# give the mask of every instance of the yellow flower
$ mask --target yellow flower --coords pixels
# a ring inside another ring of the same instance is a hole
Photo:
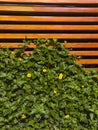
[[[19,61],[22,61],[22,58],[18,58]]]
[[[58,77],[60,80],[63,78],[63,74],[61,72]]]
[[[28,73],[27,76],[29,78],[33,75],[30,73]]]
[[[80,86],[83,88],[84,88],[84,85]]]
[[[68,119],[70,118],[70,115],[65,115],[65,118]]]
[[[54,91],[55,95],[57,92],[55,89]]]
[[[26,119],[26,115],[24,114],[22,114],[21,118],[24,119]]]
[[[45,69],[43,69],[44,74],[46,72],[48,71]]]

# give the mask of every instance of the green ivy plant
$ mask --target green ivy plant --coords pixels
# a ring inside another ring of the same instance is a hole
[[[60,43],[55,39],[51,40],[47,39],[38,39],[32,41],[38,46],[31,50],[29,57],[23,53],[28,50],[28,43],[26,40],[22,49],[15,49],[13,54],[11,49],[5,47],[0,49],[0,130],[98,130],[98,76],[98,72],[94,70],[89,72],[84,69],[82,65],[76,63],[75,61],[78,57],[69,55],[69,51],[64,47],[62,43]]]

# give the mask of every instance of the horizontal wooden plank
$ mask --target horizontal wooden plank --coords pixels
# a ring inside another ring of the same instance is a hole
[[[22,48],[24,44],[25,43],[0,43],[0,48],[4,47],[13,48]],[[36,48],[36,45],[34,43],[30,43],[30,45],[28,45],[28,48]]]
[[[37,22],[35,21],[40,22],[98,22],[98,17],[70,17],[72,16],[68,17],[65,17],[61,16],[63,17],[49,16],[16,16],[4,15],[0,15],[0,21],[11,21],[20,22],[18,21],[23,22],[23,21],[26,22]]]
[[[83,64],[87,65],[88,63],[88,65],[93,64],[98,64],[98,59],[80,59],[82,60],[78,60],[75,62],[79,64]]]
[[[65,44],[66,43],[62,44],[67,48],[98,48],[98,43],[67,43]],[[4,46],[8,47],[19,48],[23,46],[23,43],[17,43],[13,42],[15,43],[0,43],[0,47],[4,47]],[[31,44],[27,47],[31,48],[35,48],[36,45],[33,43],[29,43]],[[95,53],[96,51],[91,52],[93,51],[90,51],[90,52]],[[77,53],[81,51],[75,51]],[[73,52],[69,51],[72,53],[74,53],[74,50]],[[88,52],[89,53],[89,51],[85,51]],[[81,46],[81,44],[82,44],[82,45]],[[87,46],[87,44],[88,44],[88,45]],[[83,53],[83,52],[82,51],[82,53]]]
[[[94,64],[92,63],[92,60],[93,62],[96,62],[95,64],[98,64],[98,62],[97,59],[80,59],[80,60],[76,60],[76,63],[79,63],[79,64]],[[24,54],[26,54],[28,56],[30,55],[30,51],[25,51]],[[70,51],[70,55],[72,55]],[[33,47],[36,48],[36,46]],[[80,56],[80,55],[77,55],[77,56]],[[14,52],[12,52],[14,54]],[[82,63],[80,63],[81,61]],[[97,54],[98,54],[98,53]],[[87,60],[87,61],[86,61]],[[91,62],[90,62],[91,61]],[[97,61],[97,62],[96,61]]]
[[[63,43],[63,45],[67,48],[98,48],[98,43]],[[15,43],[0,43],[0,47],[4,47],[4,46],[17,48],[18,47],[22,47],[23,45],[23,43],[17,43],[13,42]],[[34,43],[30,43],[29,48],[31,48],[35,47],[35,44]],[[82,44],[82,45],[81,46],[81,44]]]
[[[16,34],[12,33],[1,33],[0,35],[0,39],[9,39],[7,38],[12,39],[18,39],[22,38],[20,39],[29,38],[27,39],[32,38],[56,38],[61,39],[59,38],[68,39],[98,39],[98,34],[63,34],[65,33],[59,34],[54,34],[56,33],[52,34],[54,33],[48,34],[30,34],[28,33],[24,34],[20,34],[14,33]]]
[[[71,56],[72,55],[81,56],[98,56],[98,51],[70,51]]]
[[[83,56],[98,56],[98,50],[97,53],[96,51],[94,55],[94,51],[90,52],[81,52],[77,51],[79,52],[73,51],[72,51],[68,53],[70,53],[70,55]],[[28,51],[26,51],[25,54],[28,55],[31,53]],[[85,60],[86,60],[86,59],[85,58]],[[87,59],[87,61],[88,61],[88,60]],[[80,62],[80,61],[79,60],[79,62]]]
[[[82,60],[77,60],[76,63],[83,64],[98,64],[98,59],[80,59]],[[0,43],[0,47],[4,47],[4,46],[8,47],[12,47],[13,46],[15,48],[19,47],[17,48],[19,48],[23,46],[23,43]],[[33,43],[32,43],[27,47],[32,48],[36,48],[36,45]],[[25,54],[28,55],[29,55],[29,51],[26,51]],[[95,56],[94,51],[92,51],[92,54],[90,51],[91,55],[94,54]],[[69,53],[72,54],[72,52]],[[88,55],[87,53],[86,55]],[[89,53],[89,52],[88,51],[88,53]],[[98,52],[97,53],[98,55]],[[90,67],[90,69],[91,69],[91,68]]]
[[[94,55],[94,51],[89,52],[91,51],[70,51],[70,53],[69,51],[70,55],[83,56],[98,56],[98,50],[97,53],[96,51]],[[30,51],[25,51],[25,54],[28,55],[30,54]],[[84,60],[83,58],[82,60]],[[35,49],[35,46],[34,47]],[[86,60],[86,59],[85,58],[85,60]],[[87,60],[88,62],[88,59]],[[91,60],[92,60],[92,59],[91,58]],[[80,63],[80,60],[79,61]]]
[[[0,5],[0,11],[18,11],[25,12],[23,11],[28,12],[35,12],[35,11],[34,7],[30,6],[7,6],[9,5],[5,6]],[[40,8],[40,7],[39,6],[39,8]]]
[[[92,43],[94,42],[90,43],[64,43],[64,46],[67,48],[98,48],[98,43]],[[66,41],[65,40],[65,42],[66,42]]]
[[[77,13],[85,13],[83,12],[88,13],[98,13],[98,8],[88,8],[78,7],[80,8],[76,7],[51,7],[45,6],[47,7],[41,6],[36,7],[38,6],[35,7],[34,5],[34,7],[30,6],[0,6],[0,11],[5,11],[3,12],[8,11],[13,11],[28,12],[52,12],[50,13],[56,12],[60,12],[69,13],[67,12],[74,13],[72,12]]]
[[[31,3],[66,3],[64,4],[69,3],[76,3],[80,4],[85,3],[98,3],[98,1],[96,0],[72,0],[74,1],[70,0],[54,0],[56,1],[50,0],[0,0],[2,2],[16,2],[14,3],[18,2],[17,3],[21,2],[26,3],[30,2]]]
[[[65,30],[63,31],[72,30],[76,30],[80,31],[83,30],[98,30],[98,25],[26,25],[28,24],[23,25],[9,24],[0,24],[0,30]]]

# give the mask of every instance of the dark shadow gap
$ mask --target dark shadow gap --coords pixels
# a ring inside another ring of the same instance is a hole
[[[3,24],[9,24],[9,25],[13,24],[17,24],[24,25],[24,24],[29,25],[27,24],[32,25],[98,25],[98,22],[89,22],[91,21],[85,22],[54,22],[56,21],[53,22],[49,21],[51,22],[44,21],[46,22],[40,21],[41,22],[36,21],[32,22],[34,21],[12,21],[8,20],[10,21],[0,21],[0,25],[1,24],[5,25]]]
[[[0,5],[9,5],[22,6],[47,6],[60,7],[98,7],[98,4],[92,3],[84,3],[80,4],[76,3],[65,3],[67,4],[63,3],[58,3],[60,4],[56,3],[46,3],[48,2],[43,3],[37,2],[39,3],[35,2],[34,3],[30,2],[25,2],[27,3],[23,2],[0,2]]]
[[[19,34],[23,33],[23,34],[27,33],[32,34],[32,33],[37,34],[41,33],[39,34],[46,34],[44,33],[49,34],[47,33],[52,34],[56,33],[55,34],[57,33],[58,34],[78,34],[76,35],[81,34],[98,34],[98,30],[93,31],[91,30],[92,31],[88,30],[82,30],[84,31],[80,30],[20,30],[22,29],[18,30],[12,30],[8,29],[10,30],[7,29],[5,30],[0,30],[0,33],[19,33]]]
[[[79,17],[82,16],[86,17],[89,16],[87,17],[95,16],[93,17],[98,17],[98,13],[94,13],[90,12],[87,13],[83,12],[85,13],[75,12],[76,13],[72,12],[74,13],[70,12],[65,12],[67,13],[63,12],[55,12],[57,13],[53,12],[43,12],[45,13],[41,12],[28,12],[14,11],[0,11],[0,15],[9,15],[14,16],[12,15],[17,16],[60,16],[58,17],[66,16],[70,17],[71,16]]]

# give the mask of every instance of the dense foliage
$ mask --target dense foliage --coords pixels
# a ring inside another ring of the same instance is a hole
[[[26,42],[22,49],[15,49],[13,54],[11,49],[5,48],[0,49],[0,130],[98,130],[98,100],[97,102],[98,96],[98,74],[96,71],[86,72],[82,65],[76,64],[75,61],[78,58],[69,55],[69,51],[60,43],[55,40],[50,40],[44,39],[40,40],[36,40],[32,41],[38,46],[31,50],[29,57],[23,53],[27,48]]]

